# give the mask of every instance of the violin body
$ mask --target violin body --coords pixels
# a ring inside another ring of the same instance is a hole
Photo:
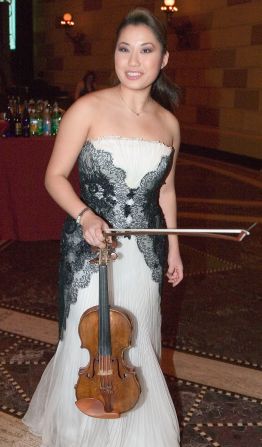
[[[135,372],[134,368],[127,364],[124,357],[125,350],[131,346],[132,332],[132,323],[130,317],[124,312],[120,308],[109,306],[108,298],[107,263],[99,265],[99,305],[91,308],[84,312],[80,320],[79,327],[79,333],[81,341],[81,347],[88,349],[90,356],[89,364],[79,370],[79,377],[75,389],[77,399],[76,404],[80,411],[91,417],[112,419],[119,418],[121,414],[133,408],[137,402],[141,391],[138,379]]]
[[[140,386],[134,368],[128,366],[124,358],[124,351],[131,345],[132,325],[130,318],[127,314],[114,307],[110,309],[110,320],[112,351],[112,355],[110,360],[109,375],[102,373],[99,364],[98,341],[98,325],[99,319],[98,306],[89,309],[82,315],[79,326],[79,334],[82,341],[82,348],[88,349],[90,354],[90,360],[88,366],[79,370],[79,378],[76,387],[77,406],[83,412],[90,416],[104,418],[115,418],[134,407],[140,395]]]

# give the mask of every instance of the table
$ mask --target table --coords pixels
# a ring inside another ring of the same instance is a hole
[[[24,241],[60,239],[61,228],[66,215],[47,193],[44,186],[44,176],[54,143],[54,137],[37,137],[25,138],[21,137],[17,138],[0,138],[0,240],[19,240]],[[77,192],[79,191],[77,169],[76,166],[69,178]]]

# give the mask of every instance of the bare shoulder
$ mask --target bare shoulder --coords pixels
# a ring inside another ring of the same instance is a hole
[[[83,102],[89,106],[97,106],[101,103],[103,103],[107,101],[111,101],[114,96],[114,88],[110,87],[112,88],[107,88],[88,93],[82,96],[78,101],[83,100]]]
[[[93,93],[89,93],[82,96],[74,102],[68,110],[68,111],[72,111],[75,113],[85,114],[89,114],[91,109],[93,108],[97,105],[98,101],[98,96],[99,96],[97,92],[91,92]]]
[[[69,122],[72,124],[77,123],[77,127],[85,128],[86,131],[92,124],[93,120],[96,120],[101,108],[104,101],[104,96],[106,96],[103,90],[95,92],[89,93],[82,96],[78,99],[68,108],[63,117],[63,123]]]
[[[98,95],[93,93],[89,93],[91,94],[84,95],[75,101],[67,110],[63,116],[59,129],[58,135],[56,139],[56,146],[58,146],[61,141],[63,146],[66,140],[67,143],[70,142],[70,147],[74,148],[75,152],[80,149],[86,140],[90,129],[93,125],[93,121],[98,118],[95,115],[97,110],[97,106],[100,101]],[[73,128],[74,132],[71,132]]]
[[[85,112],[88,114],[93,108],[98,106],[105,101],[110,98],[111,91],[110,93],[110,87],[109,89],[105,89],[88,93],[82,96],[74,102],[70,108],[68,110],[72,109],[74,111],[82,113]]]

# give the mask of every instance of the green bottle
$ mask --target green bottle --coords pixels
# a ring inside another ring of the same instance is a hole
[[[51,120],[51,134],[53,135],[57,135],[61,119],[61,114],[58,107],[58,105],[55,101],[53,108],[53,110]]]
[[[42,136],[43,134],[43,110],[42,103],[40,100],[37,105],[37,134],[38,136]]]

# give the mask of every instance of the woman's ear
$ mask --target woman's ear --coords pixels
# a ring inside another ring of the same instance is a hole
[[[169,53],[170,52],[166,51],[163,57],[162,63],[161,65],[161,69],[162,69],[167,65],[169,58]]]

